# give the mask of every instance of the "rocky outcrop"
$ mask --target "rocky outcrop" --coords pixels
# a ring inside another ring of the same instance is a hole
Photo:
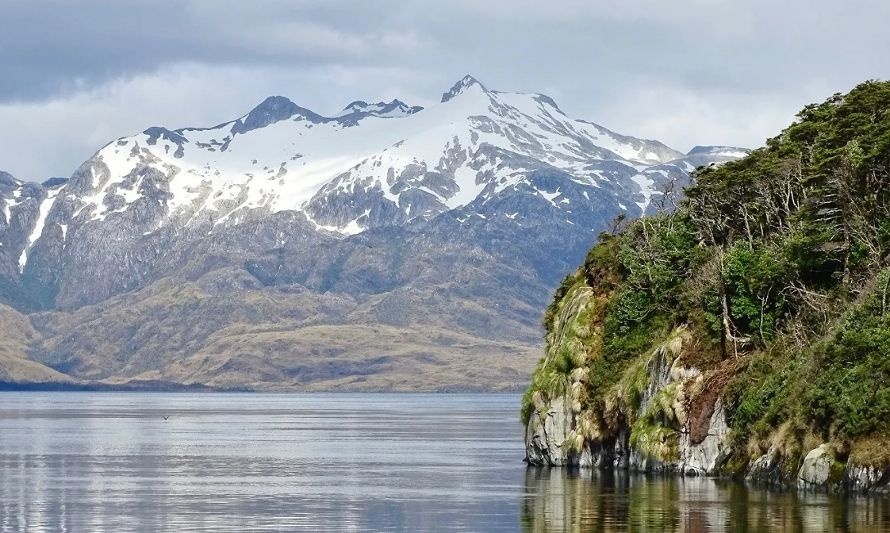
[[[721,398],[720,368],[706,373],[683,363],[683,347],[693,342],[683,327],[674,331],[663,344],[628,368],[614,390],[604,394],[605,412],[592,417],[579,395],[585,385],[585,373],[580,367],[571,372],[565,392],[549,397],[543,389],[535,391],[532,398],[534,408],[529,418],[526,431],[526,462],[536,466],[560,466],[713,476],[744,474],[747,480],[762,485],[817,490],[868,492],[890,492],[890,468],[858,464],[852,459],[841,457],[832,445],[824,443],[798,456],[775,444],[759,457],[746,461],[747,450],[733,450],[726,409]],[[568,293],[555,321],[558,326],[549,339],[553,347],[570,343],[574,317],[581,316],[590,304],[590,290]],[[601,421],[608,418],[616,421],[611,428]]]
[[[884,148],[890,121],[874,119],[875,102],[890,109],[890,82],[869,82],[803,110],[797,121],[743,160],[699,169],[681,202],[660,204],[674,210],[633,221],[619,219],[600,237],[577,270],[564,277],[544,315],[545,349],[522,401],[521,414],[534,446],[528,462],[704,475],[746,476],[753,482],[804,489],[877,491],[888,485],[890,418],[888,354],[890,350],[890,265],[875,229],[890,223],[890,183],[886,172],[890,159]],[[825,176],[850,175],[847,198],[871,216],[843,222],[853,228],[839,244],[834,220],[827,213],[844,211],[835,183]],[[560,447],[546,448],[547,439],[534,439],[535,423],[562,430]],[[693,148],[685,160],[691,167],[699,156],[742,154],[730,147]],[[859,170],[851,173],[847,161],[865,145]],[[812,150],[812,138],[831,139],[829,150]],[[848,263],[853,249],[862,250],[854,276]],[[554,397],[570,406],[570,410],[550,408]]]
[[[823,486],[827,485],[830,480],[835,459],[828,445],[822,444],[808,453],[805,457],[797,475],[797,485],[801,488],[809,488]]]
[[[708,421],[707,431],[703,439],[695,444],[688,431],[681,433],[679,446],[680,456],[680,468],[684,473],[692,475],[707,475],[715,472],[724,465],[732,451],[727,440],[729,429],[722,401],[718,399],[714,406],[714,410]]]
[[[786,473],[783,467],[783,462],[778,450],[770,449],[768,452],[755,459],[749,464],[745,473],[745,478],[760,485],[773,486],[781,486],[785,483]]]
[[[890,493],[890,468],[884,468],[868,465],[858,465],[849,461],[845,468],[843,481],[845,489],[855,492],[860,492],[864,493],[869,492]]]
[[[807,490],[840,492],[844,491],[860,493],[890,493],[890,467],[858,464],[853,458],[841,458],[832,445],[825,442],[807,452],[799,462],[793,458],[784,458],[778,449],[772,448],[765,454],[750,463],[745,473],[746,479],[759,484],[773,486],[796,486],[800,489]],[[789,480],[789,472],[793,474],[793,479]]]
[[[619,397],[615,401],[619,406],[617,426],[610,432],[599,431],[600,438],[584,438],[578,422],[582,416],[579,402],[572,402],[566,394],[548,400],[542,391],[535,392],[534,407],[526,432],[527,463],[534,465],[574,465],[586,468],[616,468],[654,472],[679,472],[690,475],[709,475],[719,471],[730,455],[729,430],[722,401],[714,396],[712,403],[704,407],[711,412],[702,420],[702,408],[693,401],[694,396],[700,400],[706,377],[697,369],[681,363],[680,350],[686,333],[681,330],[643,362],[646,376],[638,407],[623,404]],[[671,412],[668,416],[675,423],[666,425],[646,420],[647,413],[659,408],[664,409],[666,404]]]
[[[526,431],[526,461],[533,466],[570,466],[595,469],[618,469],[642,472],[656,472],[711,476],[732,475],[726,466],[733,453],[725,408],[721,399],[716,399],[703,431],[695,431],[695,421],[688,408],[687,394],[695,393],[703,384],[702,374],[696,369],[682,366],[678,357],[668,361],[665,350],[657,350],[647,365],[646,389],[640,403],[639,412],[644,413],[650,403],[658,401],[658,395],[676,388],[674,409],[680,424],[674,433],[659,433],[665,442],[675,438],[676,445],[672,458],[656,457],[647,449],[651,443],[633,436],[634,432],[647,431],[639,425],[627,423],[634,413],[622,412],[620,425],[614,435],[600,439],[582,439],[578,437],[579,412],[567,394],[548,399],[539,391],[535,393],[534,406]],[[802,490],[845,491],[864,493],[890,493],[890,467],[857,464],[853,459],[842,460],[829,443],[823,443],[805,454],[798,465],[796,459],[786,457],[775,447],[748,463],[743,477],[756,484],[779,487],[795,486]]]
[[[573,413],[565,396],[557,397],[546,403],[539,394],[535,399],[536,410],[532,415],[526,434],[527,459],[530,464],[541,465],[560,466],[578,463],[578,454],[574,453],[570,439],[574,421]]]

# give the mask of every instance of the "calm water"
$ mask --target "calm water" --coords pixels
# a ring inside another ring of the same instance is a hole
[[[593,476],[559,469],[527,469],[522,462],[522,429],[517,422],[517,395],[317,395],[61,393],[0,393],[0,531],[266,530],[395,531],[610,531],[627,529],[659,531],[876,530],[890,526],[890,507],[886,499],[847,499],[752,490],[740,484],[698,479]]]

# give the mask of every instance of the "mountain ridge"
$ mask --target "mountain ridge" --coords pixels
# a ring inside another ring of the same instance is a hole
[[[349,114],[326,118],[283,97],[269,97],[242,116],[210,128],[169,128],[158,126],[109,142],[79,167],[67,181],[53,181],[48,188],[7,177],[0,181],[0,202],[4,206],[0,242],[0,301],[36,316],[40,340],[30,344],[30,358],[91,380],[159,379],[143,367],[107,365],[104,374],[89,361],[110,353],[122,361],[135,355],[109,341],[163,322],[163,306],[142,307],[142,297],[175,299],[175,283],[196,283],[197,306],[214,305],[227,293],[251,300],[257,294],[281,296],[289,313],[315,312],[311,326],[346,330],[378,324],[402,330],[394,353],[440,353],[443,348],[417,336],[419,324],[444,324],[484,347],[506,342],[504,352],[528,354],[537,343],[538,310],[549,291],[615,215],[635,217],[655,210],[687,183],[693,167],[735,159],[718,151],[685,155],[660,143],[624,136],[593,123],[568,118],[548,96],[490,91],[470,76],[456,83],[445,102],[420,109],[397,100],[378,104],[355,101]],[[242,322],[274,328],[275,318],[235,300],[214,326],[200,327],[185,352],[163,339],[151,338],[160,351],[188,358],[212,341],[208,335]],[[258,388],[293,383],[275,372],[291,372],[310,347],[292,351]],[[69,319],[99,320],[112,323],[99,340]],[[168,358],[151,370],[175,383],[177,361]],[[139,324],[104,313],[101,307],[112,300],[121,314],[140,315]],[[504,361],[504,367],[530,369],[530,358]],[[265,367],[268,356],[252,356],[244,368]],[[226,354],[233,359],[247,358],[248,349]],[[519,388],[522,380],[509,372],[510,387]],[[310,323],[284,321],[299,331]],[[90,354],[87,346],[102,346],[103,354]],[[346,368],[349,349],[338,354]],[[174,328],[169,335],[190,335]],[[514,288],[523,279],[524,292]]]

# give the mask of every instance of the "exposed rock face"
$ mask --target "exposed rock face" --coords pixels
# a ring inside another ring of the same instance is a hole
[[[572,466],[601,469],[624,469],[642,472],[675,472],[679,474],[717,476],[729,474],[724,468],[733,451],[730,445],[725,409],[720,398],[716,401],[708,421],[705,436],[695,441],[688,417],[678,433],[676,458],[672,460],[655,459],[631,443],[632,427],[623,422],[615,436],[596,441],[586,440],[579,445],[576,432],[578,417],[565,396],[546,401],[539,393],[535,399],[535,407],[526,430],[526,462],[536,466]],[[844,462],[838,460],[829,444],[822,444],[806,453],[793,480],[788,479],[788,465],[777,450],[773,449],[749,463],[745,471],[745,478],[759,484],[774,486],[796,485],[799,489],[836,491],[845,490],[863,493],[890,492],[890,469],[858,464],[851,460]],[[678,367],[676,358],[671,365],[664,359],[656,358],[649,364],[648,385],[642,404],[651,401],[658,392],[674,385],[693,382],[700,376],[695,369]]]
[[[694,440],[690,426],[691,422],[683,395],[684,389],[688,390],[701,385],[703,377],[697,369],[680,365],[677,353],[672,358],[669,350],[657,350],[647,364],[647,383],[638,410],[643,413],[659,394],[676,389],[680,390],[674,403],[674,409],[679,415],[681,427],[672,438],[676,440],[676,457],[670,460],[654,457],[631,444],[632,427],[626,421],[636,415],[622,411],[618,417],[621,421],[614,435],[594,441],[581,439],[576,435],[577,416],[563,396],[545,402],[540,392],[536,398],[536,404],[526,431],[527,462],[534,465],[576,465],[582,467],[626,469],[657,472],[675,471],[692,475],[706,475],[714,473],[723,465],[731,452],[728,441],[728,428],[722,403],[719,399],[715,402],[704,435]]]
[[[758,484],[780,487],[795,486],[801,489],[821,491],[845,491],[861,493],[890,493],[890,467],[859,464],[852,458],[845,459],[838,457],[832,446],[826,442],[808,451],[798,462],[784,457],[777,449],[771,447],[768,452],[749,463],[745,471],[745,478]]]
[[[797,479],[798,487],[807,488],[818,486],[824,486],[828,484],[835,459],[828,445],[823,444],[812,450],[806,455],[798,472]]]
[[[785,482],[785,473],[782,468],[783,463],[780,455],[776,449],[770,449],[770,450],[750,463],[745,474],[746,479],[761,484],[771,486],[782,486]]]
[[[871,465],[858,465],[852,458],[845,461],[839,459],[829,444],[823,443],[806,454],[797,473],[797,486],[803,489],[826,490],[845,490],[862,493],[883,493],[890,492],[890,467],[881,468]]]
[[[569,440],[571,430],[574,424],[573,414],[565,397],[558,397],[546,403],[538,396],[535,403],[541,407],[533,413],[526,434],[527,461],[531,464],[540,465],[560,466],[579,463],[578,455],[573,453],[572,444]]]
[[[731,453],[731,449],[727,441],[727,437],[729,430],[722,401],[718,399],[714,407],[713,414],[709,417],[707,433],[703,440],[695,445],[691,440],[689,431],[681,433],[679,448],[681,456],[679,468],[683,473],[698,475],[706,475],[716,472],[726,461]]]
[[[873,466],[869,466],[857,465],[849,461],[845,468],[844,479],[845,487],[851,491],[864,493],[871,492],[890,493],[890,468],[880,468]]]

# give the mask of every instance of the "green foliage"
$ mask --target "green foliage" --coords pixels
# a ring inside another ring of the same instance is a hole
[[[833,239],[833,229],[825,226],[808,221],[804,221],[787,235],[783,235],[781,246],[785,253],[787,258],[795,268],[801,282],[808,286],[815,288],[821,288],[830,287],[835,280],[835,273],[841,269],[843,264],[842,259],[836,251],[826,250],[824,245]]]
[[[741,160],[697,170],[696,181],[676,211],[633,221],[619,234],[603,234],[578,271],[564,279],[546,313],[547,350],[524,401],[524,414],[534,391],[564,393],[576,368],[585,369],[584,409],[604,410],[616,397],[627,408],[637,411],[645,387],[647,354],[681,325],[694,340],[685,349],[701,370],[731,368],[723,398],[739,450],[753,439],[770,439],[782,425],[804,432],[830,439],[860,439],[890,433],[890,173],[890,82],[869,81],[844,94],[804,108],[795,123]],[[631,413],[633,443],[656,457],[671,457],[677,429],[664,400],[655,398],[644,413]]]
[[[885,297],[885,290],[890,284],[890,271],[886,271],[876,278],[872,294],[861,304],[854,306],[830,336],[786,358],[774,352],[767,352],[754,356],[732,384],[727,394],[732,410],[731,424],[740,439],[765,436],[783,422],[792,421],[810,429],[824,438],[838,438],[847,439],[890,430],[890,345],[890,296]]]
[[[639,408],[645,393],[649,385],[649,380],[648,365],[651,358],[651,354],[647,354],[640,357],[624,370],[620,379],[613,388],[613,392],[618,400],[634,414]]]
[[[595,342],[596,332],[593,326],[599,306],[597,301],[591,301],[585,296],[589,291],[580,272],[565,278],[558,292],[559,296],[549,305],[545,318],[548,333],[546,356],[539,362],[533,375],[532,382],[523,397],[520,413],[524,424],[528,422],[533,411],[532,400],[535,392],[540,391],[545,393],[548,398],[564,395],[569,388],[571,372],[586,362],[586,348]]]
[[[583,268],[588,285],[597,288],[599,293],[605,294],[610,291],[619,280],[621,265],[618,259],[618,253],[624,238],[620,235],[616,236],[601,232],[598,244],[588,252]]]
[[[729,405],[735,407],[731,412],[730,422],[739,440],[743,441],[752,436],[764,436],[782,421],[790,380],[797,370],[794,361],[777,361],[762,354],[752,358],[747,367],[730,385],[726,395]]]
[[[849,437],[890,429],[890,330],[890,316],[887,306],[890,301],[885,290],[890,280],[890,272],[885,272],[878,280],[879,289],[864,305],[852,313],[829,341],[820,343],[812,350],[813,370],[811,374],[812,382],[803,397],[803,406],[806,417],[821,427],[837,426],[837,430]]]
[[[523,424],[527,424],[534,410],[533,397],[536,391],[544,391],[549,398],[560,396],[566,393],[570,382],[570,373],[579,366],[571,351],[564,349],[557,352],[554,357],[542,359],[539,363],[534,373],[532,382],[522,397],[520,412]]]
[[[650,344],[650,327],[652,307],[652,302],[649,296],[645,293],[628,290],[624,290],[609,305],[604,326],[604,356],[611,360],[620,360],[629,358],[638,354]]]
[[[678,446],[679,440],[676,415],[672,406],[676,398],[678,390],[676,383],[660,390],[649,403],[645,412],[633,423],[629,441],[632,446],[646,456],[662,461],[673,461],[679,458]]]
[[[533,398],[535,391],[530,385],[525,391],[521,399],[520,410],[520,419],[523,425],[527,426],[531,418],[535,408]]]
[[[652,424],[646,418],[641,418],[634,423],[629,441],[631,446],[645,456],[664,462],[679,460],[678,444],[680,436],[676,430],[657,424]]]
[[[604,324],[604,357],[612,361],[633,359],[666,334],[685,312],[681,304],[684,276],[693,265],[702,261],[702,253],[696,246],[689,220],[680,213],[649,218],[634,222],[621,237],[611,239],[606,247],[610,253],[611,269],[620,273],[620,282],[614,288],[615,295],[609,303]],[[587,257],[602,261],[602,252],[593,252]],[[588,263],[587,271],[592,270]]]
[[[744,333],[759,334],[764,343],[776,333],[776,326],[787,309],[787,302],[781,291],[792,277],[794,267],[779,248],[761,244],[750,246],[744,243],[736,243],[726,251],[723,273],[732,304],[732,317],[737,327]]]
[[[563,299],[570,288],[578,282],[579,278],[579,272],[575,272],[564,277],[560,285],[555,292],[553,299],[546,309],[542,322],[545,329],[548,333],[551,331],[556,313],[560,303]]]

